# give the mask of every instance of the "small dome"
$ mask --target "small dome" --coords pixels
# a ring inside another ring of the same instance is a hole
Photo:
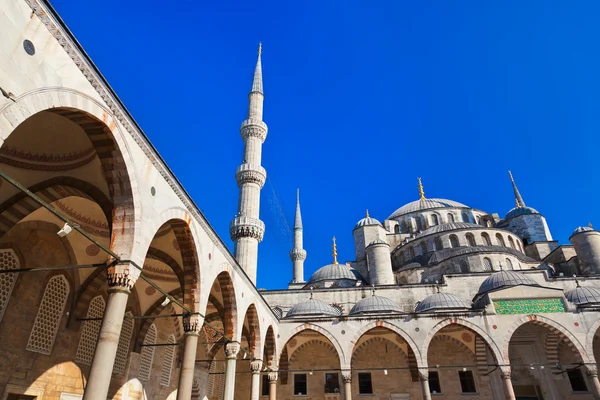
[[[503,270],[492,274],[484,280],[479,289],[478,294],[484,294],[493,290],[501,288],[521,285],[534,286],[540,286],[530,277],[517,271],[505,271]]]
[[[309,300],[296,304],[286,313],[286,318],[290,317],[307,316],[339,316],[339,311],[334,308],[326,303],[322,301],[310,298]]]
[[[479,229],[484,228],[483,226],[471,223],[461,222],[454,222],[452,223],[447,223],[433,226],[421,232],[416,236],[417,238],[436,233],[440,233],[446,231],[462,229],[471,229],[475,228]]]
[[[467,310],[471,308],[470,302],[456,295],[443,293],[436,293],[427,297],[422,301],[418,303],[415,309],[416,312],[438,311],[442,310],[446,311],[451,310]]]
[[[355,229],[366,226],[377,225],[381,225],[381,223],[376,219],[369,216],[366,217],[362,219],[357,222],[354,229]]]
[[[512,209],[506,214],[506,215],[504,219],[507,220],[518,216],[532,214],[539,214],[539,212],[533,208],[529,207],[516,207]]]
[[[600,303],[600,289],[592,287],[583,287],[578,285],[576,288],[569,290],[565,292],[565,296],[567,300],[579,306],[590,305],[594,303],[596,304]]]
[[[338,280],[351,280],[355,281],[362,280],[362,277],[359,272],[345,264],[329,264],[317,270],[311,277],[308,283],[312,283],[321,281]]]
[[[365,313],[393,313],[402,312],[400,306],[388,298],[374,295],[373,296],[367,297],[358,301],[350,311],[350,315]]]
[[[389,244],[385,241],[379,238],[378,238],[374,240],[366,247],[369,247],[373,245],[382,244],[389,246]]]
[[[595,230],[591,227],[587,226],[580,226],[574,230],[571,236],[581,233],[586,232],[590,232]]]
[[[430,199],[417,200],[407,204],[399,208],[390,215],[387,219],[394,219],[406,214],[430,209],[439,208],[468,208],[468,206],[458,202],[450,200],[437,198]]]

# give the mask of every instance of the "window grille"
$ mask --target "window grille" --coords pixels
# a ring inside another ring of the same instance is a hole
[[[129,352],[131,338],[134,328],[134,324],[133,315],[131,312],[127,312],[123,321],[121,332],[119,338],[119,342],[115,359],[113,370],[113,374],[120,375],[124,374]]]
[[[87,365],[91,365],[100,330],[102,320],[97,320],[95,321],[86,321],[84,322],[81,336],[76,354],[75,361]],[[105,302],[101,295],[98,295],[90,302],[86,316],[86,318],[99,318],[103,317],[105,306]]]
[[[165,349],[162,367],[160,384],[164,386],[169,386],[170,382],[176,346],[175,345],[176,341],[174,336],[172,333],[168,338],[167,343],[173,346],[166,346]]]
[[[150,377],[154,355],[155,350],[155,346],[143,346],[141,351],[139,377],[140,381],[148,381]],[[156,344],[157,331],[156,327],[153,323],[148,330],[145,337],[143,344],[146,345],[151,345]]]
[[[7,307],[15,284],[18,277],[18,273],[8,273],[6,274],[0,274],[0,323]],[[8,270],[20,268],[20,263],[18,258],[12,250],[6,249],[0,251],[0,270]]]

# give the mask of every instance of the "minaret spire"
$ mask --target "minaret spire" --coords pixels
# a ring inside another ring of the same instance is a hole
[[[338,264],[337,257],[338,253],[337,252],[336,238],[334,235],[333,239],[333,243],[332,247],[333,251],[332,256],[333,254],[333,264]]]
[[[240,191],[238,207],[238,213],[230,224],[230,235],[234,243],[234,253],[238,262],[252,281],[256,284],[256,277],[258,250],[258,244],[263,238],[265,227],[263,222],[259,219],[260,205],[260,192],[266,180],[266,171],[261,165],[262,146],[267,136],[267,125],[262,121],[263,115],[263,105],[264,97],[263,90],[261,56],[263,44],[259,44],[258,57],[255,67],[251,91],[249,95],[249,103],[247,119],[241,125],[240,132],[245,144],[243,163],[236,169],[236,179]]]
[[[303,248],[303,228],[300,207],[300,200],[299,189],[297,189],[295,218],[294,227],[294,247],[290,253],[290,257],[293,263],[293,278],[292,283],[304,283],[304,261],[306,258],[306,252]]]
[[[508,170],[511,181],[512,184],[517,208],[521,208],[526,207],[526,206],[520,193],[517,187],[511,171],[509,171]]]
[[[422,181],[420,177],[418,177],[419,190],[420,196],[420,200],[424,200],[426,199],[423,186]]]

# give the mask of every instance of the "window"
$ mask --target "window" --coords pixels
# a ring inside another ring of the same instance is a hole
[[[493,267],[492,262],[490,258],[485,257],[483,260],[483,270],[487,272],[493,270]]]
[[[462,215],[463,222],[470,222],[470,221],[469,217],[467,213],[463,212]]]
[[[394,231],[396,234],[400,233],[400,227],[399,225],[395,225],[394,230]]]
[[[443,248],[443,244],[441,238],[437,237],[439,238],[435,238],[434,242],[434,246],[436,251],[444,249]]]
[[[514,270],[513,265],[510,259],[508,258],[506,258],[506,265],[508,270]]]
[[[478,215],[476,218],[477,224],[480,225],[481,225],[481,217]]]
[[[7,306],[16,281],[19,273],[7,273],[5,274],[0,274],[0,322]],[[15,253],[11,250],[6,249],[0,251],[0,270],[8,270],[20,268],[20,263]]]
[[[294,377],[294,395],[307,395],[307,375],[305,374],[295,374]]]
[[[262,396],[267,396],[269,395],[270,385],[268,374],[263,374],[261,379],[262,381],[261,397]]]
[[[568,379],[569,379],[571,386],[573,392],[587,392],[588,390],[584,377],[580,369],[575,369],[571,370],[567,370]]]
[[[482,236],[483,242],[485,246],[492,246],[490,238],[488,234],[484,232],[481,236]]]
[[[325,393],[339,393],[340,391],[340,387],[337,373],[326,373],[325,376],[325,387],[324,389]]]
[[[420,217],[416,217],[415,223],[416,221],[417,230],[419,231],[424,229],[424,225],[423,221]]]
[[[448,223],[454,223],[455,221],[454,215],[450,213],[448,213],[447,216]]]
[[[134,327],[134,321],[132,312],[127,312],[124,319],[119,339],[119,342],[113,368],[113,374],[120,375],[124,373],[129,353],[130,342]]]
[[[87,365],[91,365],[92,360],[99,334],[102,320],[88,320],[84,322],[75,358],[75,361]],[[86,318],[102,318],[104,313],[105,306],[105,302],[102,296],[98,295],[92,299],[88,307]]]
[[[432,226],[438,225],[439,224],[439,220],[437,215],[433,214],[431,216],[431,222]]]
[[[160,384],[164,386],[170,386],[172,369],[174,359],[175,351],[175,346],[176,342],[175,338],[172,333],[168,338],[167,343],[172,346],[166,346],[164,352]]]
[[[520,240],[517,240],[516,243],[519,251],[523,252],[523,250],[521,245]]]
[[[463,393],[476,393],[476,389],[474,377],[472,371],[458,371],[462,392]]]
[[[513,238],[509,236],[508,240],[509,242],[510,247],[514,249],[516,249],[515,244]]]
[[[427,253],[427,246],[425,242],[423,242],[420,244],[421,254],[423,255]]]
[[[496,233],[496,238],[499,246],[501,246],[506,247],[505,242],[502,235],[498,233],[497,235]]]
[[[428,375],[429,375],[429,383],[430,393],[434,394],[435,393],[437,394],[442,393],[441,390],[439,375],[437,371],[430,371]]]
[[[371,373],[358,373],[359,394],[372,394],[373,392],[372,384]]]
[[[466,238],[468,246],[474,246],[476,245],[474,237],[471,233],[467,233],[469,234],[466,234]]]
[[[468,273],[469,271],[469,267],[467,262],[463,260],[462,259],[459,263],[459,268],[461,273]]]
[[[152,369],[152,365],[155,351],[155,346],[143,346],[141,352],[140,357],[139,380],[144,381],[148,381],[150,378]],[[152,345],[156,344],[157,330],[155,324],[152,324],[146,333],[143,343],[145,345]]]
[[[456,235],[450,235],[450,243],[452,248],[460,247],[459,246],[459,244],[458,239]]]

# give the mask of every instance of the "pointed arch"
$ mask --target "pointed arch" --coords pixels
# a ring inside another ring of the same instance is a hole
[[[139,379],[142,381],[147,381],[150,379],[155,352],[155,346],[143,346],[140,357]],[[143,343],[145,345],[152,345],[156,344],[156,339],[158,335],[157,329],[155,324],[152,324],[149,328]]]
[[[164,352],[160,381],[160,385],[165,386],[170,386],[172,370],[173,365],[174,361],[176,340],[174,334],[170,334],[167,340],[167,344],[169,344],[172,346],[166,346]]]
[[[247,308],[244,314],[244,318],[242,322],[243,325],[248,324],[248,334],[247,338],[250,352],[252,356],[258,359],[262,359],[261,339],[261,335],[260,324],[256,307],[254,303],[251,303]]]
[[[277,365],[277,358],[276,360],[277,351],[276,344],[277,344],[274,332],[273,326],[271,325],[267,328],[265,337],[263,341],[263,345],[264,349],[263,354],[263,361],[268,367],[272,368]]]
[[[340,360],[340,365],[342,369],[349,367],[348,363],[346,359],[346,355],[342,347],[337,339],[328,331],[320,326],[309,323],[305,323],[296,327],[290,334],[285,343],[280,351],[280,354],[278,354],[277,359],[281,359],[281,353],[283,353],[283,349],[287,349],[287,345],[294,336],[306,331],[314,331],[319,333],[331,342],[337,353]]]
[[[75,361],[87,365],[91,365],[101,326],[101,320],[86,320],[84,323],[75,358]],[[86,318],[103,318],[105,306],[105,301],[101,294],[93,298],[89,304]]]
[[[213,287],[217,284],[222,296],[223,302],[223,317],[224,335],[230,339],[238,337],[238,324],[237,303],[235,289],[230,275],[228,271],[223,271],[218,274],[213,283]]]

